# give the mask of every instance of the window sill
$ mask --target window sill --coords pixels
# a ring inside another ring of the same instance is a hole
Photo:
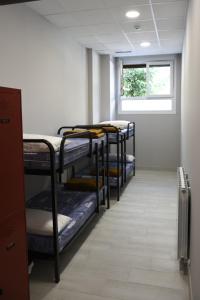
[[[175,115],[176,113],[176,111],[144,111],[146,110],[142,111],[123,111],[120,110],[119,109],[118,114],[123,115],[129,115],[140,114],[140,115],[145,114],[149,114],[149,115],[151,114],[160,115],[158,114],[163,115]]]
[[[165,99],[161,98],[163,99],[143,99],[137,100],[125,99],[121,99],[119,105],[118,113],[121,114],[172,114],[176,114],[176,100],[171,98]]]

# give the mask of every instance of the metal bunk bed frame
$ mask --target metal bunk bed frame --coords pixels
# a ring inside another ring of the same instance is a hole
[[[63,130],[66,129],[71,129],[72,131],[78,129],[93,129],[97,128],[96,126],[82,125],[78,125],[74,126],[63,126],[58,129],[57,134],[60,135]],[[102,162],[103,176],[102,175],[103,181],[103,185],[105,188],[105,167],[104,152],[105,146],[104,141],[101,141],[101,148],[99,149],[101,153],[102,158]],[[107,187],[107,209],[111,208],[110,207],[110,196],[109,179],[107,175],[107,183],[106,181]],[[106,156],[108,158],[108,137],[106,133]],[[105,205],[105,189],[104,187],[103,194],[103,201]],[[108,175],[108,161],[106,158],[106,171]],[[70,138],[71,136],[71,134],[67,136]],[[92,150],[92,143],[91,145],[91,152]],[[83,137],[84,135],[86,133],[83,133]],[[103,132],[107,133],[105,131]],[[97,162],[96,163],[97,165]]]
[[[64,170],[71,166],[69,165],[75,164],[83,158],[82,157],[75,161],[66,165],[64,165],[64,150],[65,140],[69,138],[77,138],[83,135],[80,133],[68,136],[64,136],[62,139],[60,149],[60,160],[58,169],[56,169],[55,162],[55,154],[56,152],[54,148],[51,143],[44,139],[24,139],[23,142],[26,143],[42,143],[48,146],[50,157],[50,166],[48,170],[25,168],[25,174],[30,175],[39,175],[50,176],[51,180],[51,191],[52,209],[53,231],[53,246],[54,252],[53,256],[54,260],[54,271],[55,281],[57,284],[60,280],[59,252],[58,239],[58,224],[57,213],[58,215],[57,206],[57,197],[56,193],[57,177],[57,172],[59,175],[59,181],[61,180],[61,176]],[[100,199],[99,195],[100,191],[99,186],[99,148],[97,143],[95,143],[95,151],[96,181],[96,186],[97,204],[96,213],[100,213],[100,203],[99,199]],[[95,213],[88,218],[88,219],[81,227],[78,231],[66,245],[62,251],[73,242],[80,233],[87,225],[93,218],[96,214]],[[91,151],[92,149],[90,146],[89,155],[92,155]],[[90,138],[90,145],[92,145],[92,138]]]

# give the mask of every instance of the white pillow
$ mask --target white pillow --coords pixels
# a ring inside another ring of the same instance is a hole
[[[135,157],[132,155],[127,154],[126,157],[126,162],[129,163],[133,163],[131,162],[135,161]],[[117,154],[113,153],[114,154],[110,154],[109,157],[110,162],[116,162],[117,160]],[[120,162],[121,160],[121,155],[120,157]]]
[[[50,136],[46,135],[30,134],[23,134],[23,139],[44,139],[51,143],[54,148],[55,151],[57,151],[60,149],[60,145],[62,140],[62,137]],[[24,152],[48,152],[49,150],[48,146],[46,144],[42,143],[24,143]],[[66,139],[65,144],[69,144],[70,142],[71,141],[67,140]]]
[[[126,162],[132,163],[131,162],[135,161],[135,157],[132,155],[127,154],[126,157]]]
[[[26,217],[27,229],[28,233],[40,235],[51,236],[53,235],[53,227],[52,212],[36,209],[26,209]],[[70,217],[63,215],[59,214],[57,215],[58,219],[58,232],[60,232],[65,228],[63,227],[67,226],[72,219]]]
[[[120,129],[125,129],[127,128],[129,123],[130,123],[129,121],[121,120],[114,120],[112,121],[108,121],[100,122],[100,124],[109,124],[114,126]],[[130,124],[130,128],[134,127],[133,126],[133,124]]]

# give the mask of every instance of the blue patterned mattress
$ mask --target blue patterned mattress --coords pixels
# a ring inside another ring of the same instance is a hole
[[[70,222],[59,234],[58,242],[59,246],[59,251],[63,251],[62,250],[78,231],[81,227],[89,218],[95,211],[97,206],[96,193],[73,191],[68,191],[61,187],[60,187],[57,192],[58,213],[68,216],[73,219]],[[53,254],[53,238],[48,236],[44,236],[31,234],[28,234],[28,242],[29,250],[37,252],[44,253]],[[47,211],[51,211],[51,195],[50,191],[45,191],[32,198],[27,202],[27,208],[42,209]]]
[[[74,138],[72,139],[67,139],[71,142],[70,143],[65,145],[64,150],[64,165],[66,166],[87,155],[90,153],[90,143],[89,139],[81,138]],[[48,170],[50,167],[50,156],[49,152],[36,152],[32,153],[28,152],[24,152],[24,162],[25,168],[30,169]],[[100,147],[102,141],[104,141],[104,146],[106,143],[106,136],[103,137],[98,139],[93,139],[92,142],[92,146],[93,152],[95,149],[95,143],[98,143],[99,147]],[[57,151],[56,154],[55,161],[57,170],[59,167],[59,151]]]
[[[135,167],[135,163],[133,162],[131,163],[126,163],[126,176],[127,178],[131,176],[133,173]],[[117,177],[109,177],[110,187],[114,187],[113,188],[117,186]],[[110,163],[109,165],[112,167],[116,167],[116,163]],[[119,180],[120,186],[121,184],[121,182],[122,178],[120,175]],[[125,174],[125,169],[124,172]]]
[[[95,148],[95,144],[96,142],[99,146],[100,147],[102,140],[104,143],[104,147],[107,143],[106,135],[104,135],[104,136],[97,139],[93,139],[92,141],[93,147],[93,151]]]
[[[65,145],[64,150],[64,165],[66,165],[76,160],[89,154],[89,139],[75,138],[77,139],[67,139],[71,142],[70,143]],[[50,156],[49,152],[38,152],[33,153],[27,152],[28,153],[24,153],[24,162],[25,168],[30,169],[36,169],[45,170],[50,168]],[[59,167],[59,151],[57,151],[56,154],[55,161],[57,170]]]
[[[135,161],[131,162],[127,162],[126,165],[126,174],[127,178],[131,176],[132,175],[135,168]],[[76,175],[79,177],[93,177],[95,176],[91,175],[91,170],[90,168],[86,168],[82,170]],[[117,177],[111,177],[111,176],[109,177],[110,187],[116,187],[117,185]],[[112,168],[117,168],[117,163],[113,162],[110,162],[109,165]],[[122,179],[120,175],[119,180],[121,186],[121,181]],[[120,165],[120,170],[121,168],[121,163]],[[125,171],[124,169],[124,173],[125,175]],[[105,181],[106,183],[106,179],[105,177]]]
[[[108,134],[109,138],[109,142],[117,142],[117,133],[110,133]],[[119,141],[121,137],[123,135],[125,135],[127,138],[128,136],[128,129],[124,129],[120,131],[119,134]],[[129,137],[132,137],[133,136],[135,132],[134,128],[130,128],[129,131]]]

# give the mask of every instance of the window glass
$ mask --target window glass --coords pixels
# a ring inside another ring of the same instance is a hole
[[[122,95],[126,97],[143,97],[147,95],[147,74],[146,65],[135,65],[137,66],[124,67],[123,70],[122,91]]]
[[[149,66],[148,75],[149,92],[149,96],[159,95],[162,96],[166,96],[171,94],[171,68],[170,64],[168,65],[151,65]]]
[[[160,112],[175,113],[176,107],[176,103],[174,98],[174,69],[172,61],[166,61],[162,60],[164,61],[148,62],[137,64],[124,65],[121,69],[121,97],[119,106],[122,113],[134,112],[138,113],[143,112]]]

